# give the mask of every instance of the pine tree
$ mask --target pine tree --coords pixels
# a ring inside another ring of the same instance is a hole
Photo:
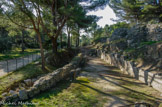
[[[153,20],[157,22],[162,22],[162,2],[161,4],[160,0],[111,0],[109,4],[110,6],[114,11],[117,15],[119,18],[121,22],[121,20],[124,21],[128,21],[137,23],[146,22]]]

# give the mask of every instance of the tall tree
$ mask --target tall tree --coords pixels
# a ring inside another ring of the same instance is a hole
[[[43,46],[42,47],[41,32],[40,34],[41,30],[40,29],[41,19],[40,6],[38,2],[36,6],[36,3],[30,0],[3,0],[5,1],[0,1],[0,4],[2,4],[3,11],[8,19],[12,22],[20,27],[28,29],[33,29],[36,33],[38,38],[40,49],[42,61],[42,69],[45,69],[45,60]],[[23,24],[24,20],[28,22],[27,24],[26,22],[26,25]]]

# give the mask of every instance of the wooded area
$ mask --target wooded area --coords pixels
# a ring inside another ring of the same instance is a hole
[[[87,0],[62,0],[64,1],[50,0],[45,1],[43,0],[3,0],[0,2],[1,12],[1,33],[1,52],[9,51],[13,47],[21,47],[23,52],[25,48],[38,48],[38,43],[41,51],[42,61],[42,67],[44,70],[45,62],[44,55],[42,50],[50,47],[53,51],[53,53],[57,53],[58,41],[59,39],[59,44],[61,48],[66,44],[69,49],[71,45],[73,40],[76,47],[80,45],[80,31],[84,29],[89,32],[96,37],[96,35],[102,36],[100,32],[105,32],[105,36],[110,35],[117,27],[123,27],[124,24],[112,25],[110,27],[106,26],[102,28],[97,27],[96,23],[99,18],[95,16],[90,15],[86,15],[88,11],[96,10],[100,8],[104,8],[105,5],[109,4],[119,18],[118,22],[119,21],[126,21],[126,23],[144,23],[149,21],[157,23],[162,21],[161,14],[162,9],[160,0],[114,0],[99,0],[95,1]],[[62,39],[66,37],[67,41]],[[87,3],[89,5],[83,5]],[[67,32],[65,36],[65,32]]]
[[[21,70],[16,71],[8,75],[13,78],[16,74],[20,76],[17,80],[13,81],[9,84],[10,80],[6,77],[0,77],[1,84],[3,84],[5,88],[0,88],[0,94],[8,90],[12,89],[11,86],[18,87],[17,83],[21,82],[26,79],[31,78],[38,79],[39,74],[46,74],[69,63],[78,52],[82,52],[83,54],[90,55],[90,61],[91,60],[98,55],[97,51],[101,49],[110,54],[117,54],[116,58],[123,55],[124,60],[136,62],[134,65],[140,65],[139,69],[147,65],[144,69],[159,72],[161,73],[161,66],[162,62],[161,58],[162,29],[161,25],[162,21],[162,0],[0,0],[0,60],[5,60],[23,57],[26,55],[34,54],[40,52],[41,56],[41,60],[38,60],[38,63],[34,63],[34,62]],[[116,24],[109,25],[105,25],[103,28],[96,23],[102,18],[95,15],[88,15],[89,12],[100,10],[106,8],[104,7],[109,6],[117,16],[117,19],[110,19]],[[85,64],[82,63],[88,61],[80,56],[83,62],[81,62],[81,66]],[[33,69],[33,73],[27,69],[28,67],[32,70],[33,66],[36,66],[36,69]],[[20,74],[25,71],[27,71],[27,76]],[[42,69],[37,71],[40,65]],[[85,107],[86,106],[93,106],[86,103]],[[97,69],[92,69],[98,73]],[[6,84],[3,80],[7,81],[7,86]],[[93,46],[90,49],[89,46]],[[88,97],[90,95],[86,93]],[[100,66],[104,67],[103,64]],[[31,84],[34,85],[34,82]],[[93,67],[89,65],[91,68]],[[15,82],[17,82],[15,86]]]

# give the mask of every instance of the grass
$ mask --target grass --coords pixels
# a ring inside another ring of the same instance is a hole
[[[39,49],[25,49],[24,53],[22,53],[20,48],[17,48],[9,52],[5,53],[4,54],[0,53],[0,61],[11,59],[12,59],[25,56],[36,53],[40,52],[39,51]]]
[[[121,42],[125,42],[127,40],[125,38],[121,38],[110,42],[111,44],[115,44]]]
[[[51,89],[46,92],[40,94],[36,97],[29,101],[32,102],[30,103],[36,104],[32,106],[41,107],[91,107],[93,106],[102,107],[105,101],[102,95],[98,92],[88,87],[93,87],[89,79],[85,77],[80,77],[76,80],[72,82],[68,81],[63,81],[59,83],[56,87],[56,88]],[[23,105],[26,106],[28,105]]]
[[[162,43],[162,41],[149,41],[145,42],[141,42],[140,44],[140,47],[142,47],[146,45],[151,45],[157,43]]]
[[[92,83],[97,82],[93,80],[96,78],[82,77],[80,77],[76,80],[72,82],[65,80],[57,84],[57,86],[40,94],[27,102],[31,103],[29,104],[34,104],[30,106],[32,107],[103,107],[103,105],[107,102],[112,101],[108,98],[118,98],[125,99],[130,102],[129,103],[133,104],[140,101],[149,102],[149,103],[154,105],[156,102],[157,101],[156,98],[151,95],[151,90],[153,90],[149,87],[138,84],[133,84],[134,81],[135,80],[129,77],[124,80],[129,82],[124,82],[117,77],[116,80],[122,84],[124,84],[120,86],[126,88],[120,88],[119,90],[113,91],[106,91],[105,93],[104,89],[102,89],[96,86]],[[22,105],[25,107],[29,106],[30,105]]]
[[[158,99],[156,98],[157,92],[150,87],[149,87],[134,79],[126,75],[122,74],[120,70],[115,68],[112,66],[107,66],[113,71],[109,71],[105,74],[106,73],[101,73],[102,75],[98,76],[101,78],[94,78],[93,76],[83,77],[84,76],[79,77],[74,81],[64,80],[60,82],[54,87],[44,92],[43,92],[36,96],[32,99],[28,100],[29,104],[34,104],[32,105],[22,105],[25,107],[31,106],[32,107],[102,107],[106,103],[110,103],[115,104],[115,100],[116,101],[117,104],[119,99],[124,99],[122,100],[127,101],[131,104],[135,104],[133,103],[138,102],[144,101],[156,106]],[[100,73],[99,72],[92,71],[88,71],[85,73]],[[102,88],[105,84],[109,85],[107,89]],[[112,87],[116,88],[113,90],[111,90],[111,86]],[[106,84],[103,82],[107,80]],[[106,66],[106,63],[103,65]]]
[[[31,63],[26,66],[22,68],[20,68],[20,69],[8,74],[8,75],[5,76],[0,78],[0,96],[1,98],[1,94],[6,91],[8,91],[13,88],[16,87],[17,87],[18,83],[19,83],[24,80],[26,79],[33,78],[34,78],[43,74],[45,74],[49,72],[51,72],[56,69],[56,68],[49,65],[46,66],[47,71],[43,71],[41,68],[41,64],[37,64],[34,62]]]

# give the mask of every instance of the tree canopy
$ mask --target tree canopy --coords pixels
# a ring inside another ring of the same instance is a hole
[[[119,18],[120,20],[124,21],[126,20],[132,22],[138,23],[152,21],[152,20],[156,22],[162,22],[162,2],[161,4],[160,0],[110,0],[109,4],[110,6],[114,11]]]

